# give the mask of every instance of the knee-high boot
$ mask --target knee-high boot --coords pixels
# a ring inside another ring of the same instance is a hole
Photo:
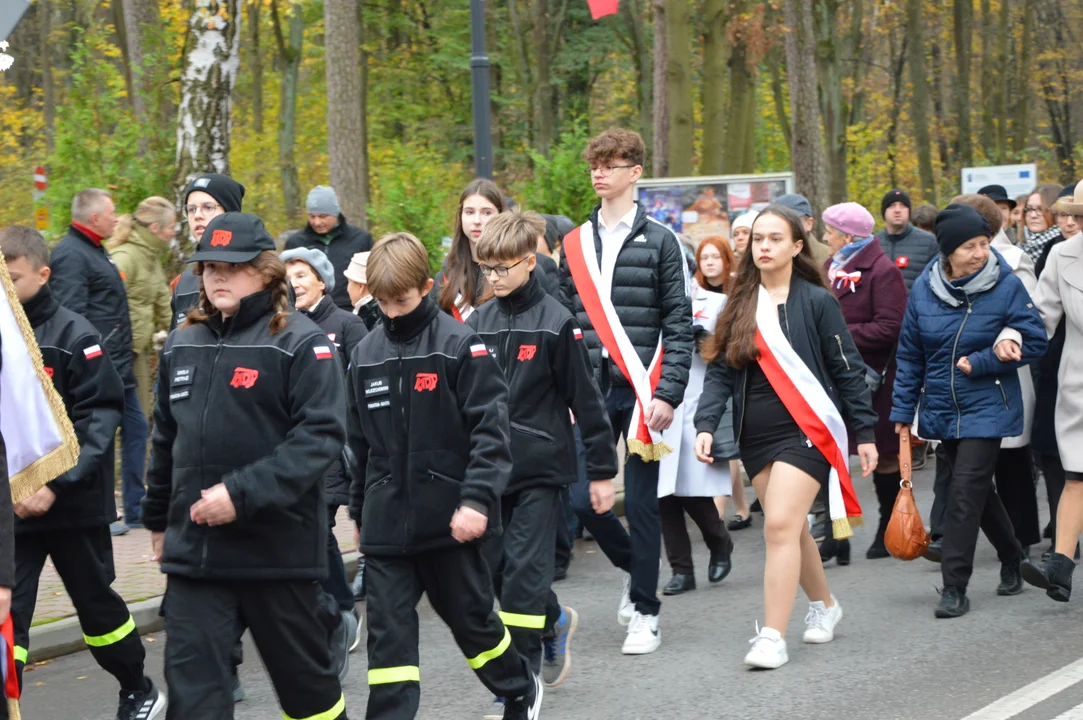
[[[876,535],[866,554],[867,559],[876,559],[890,557],[884,543],[884,536],[894,505],[898,493],[901,476],[899,470],[891,473],[874,473],[873,477],[874,485],[878,501],[880,514]]]

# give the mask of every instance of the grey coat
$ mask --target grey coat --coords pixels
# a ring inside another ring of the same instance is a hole
[[[889,234],[886,228],[877,233],[876,238],[887,256],[893,261],[902,274],[908,294],[915,280],[919,277],[930,261],[938,255],[939,249],[935,236],[910,224],[901,234]]]

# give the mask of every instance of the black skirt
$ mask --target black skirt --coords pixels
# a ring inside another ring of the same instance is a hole
[[[745,411],[739,444],[742,461],[750,478],[754,478],[771,462],[783,462],[793,466],[809,475],[822,485],[826,485],[829,479],[831,467],[827,460],[802,431],[781,400],[758,364],[754,362],[747,367],[747,382],[745,398]]]

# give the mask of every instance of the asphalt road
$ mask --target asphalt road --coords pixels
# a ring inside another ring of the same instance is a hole
[[[940,580],[938,567],[926,561],[864,560],[871,530],[859,528],[850,567],[828,566],[829,581],[846,614],[832,644],[808,647],[800,642],[806,602],[799,597],[789,629],[791,663],[775,672],[749,671],[741,663],[762,608],[763,523],[758,516],[753,528],[735,533],[734,571],[720,586],[709,586],[705,577],[707,553],[696,533],[699,589],[684,596],[664,599],[661,618],[662,648],[650,656],[624,657],[619,652],[624,633],[615,620],[621,578],[592,543],[579,543],[568,580],[556,585],[563,602],[578,609],[581,624],[573,644],[573,670],[566,684],[546,693],[542,716],[551,720],[627,720],[665,718],[775,718],[826,719],[1069,720],[1083,718],[1083,662],[1083,616],[1083,597],[1066,605],[1054,603],[1032,587],[1013,599],[995,596],[999,568],[993,549],[982,539],[970,588],[972,612],[959,620],[937,620],[932,616]],[[29,720],[107,720],[115,716],[115,684],[85,651],[27,670],[22,714]],[[478,719],[490,703],[486,692],[473,676],[444,626],[423,602],[421,655],[422,703],[419,718]],[[261,720],[282,717],[253,646],[241,671],[249,700],[236,706],[237,720]],[[366,665],[363,644],[353,659],[345,689],[348,711],[354,719],[364,717]],[[149,673],[161,684],[164,638],[159,634],[146,637]],[[918,472],[918,504],[927,513],[931,503],[932,470]],[[859,496],[869,515],[875,514],[875,497],[869,481],[859,483]]]

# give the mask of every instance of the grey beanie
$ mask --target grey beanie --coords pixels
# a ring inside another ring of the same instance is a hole
[[[306,205],[307,212],[311,214],[323,214],[338,217],[341,212],[336,192],[332,187],[319,185],[313,188],[307,196]]]
[[[311,266],[325,284],[325,294],[330,294],[335,287],[335,274],[332,264],[326,255],[319,249],[302,247],[284,251],[278,256],[283,263],[294,261],[302,261]]]

